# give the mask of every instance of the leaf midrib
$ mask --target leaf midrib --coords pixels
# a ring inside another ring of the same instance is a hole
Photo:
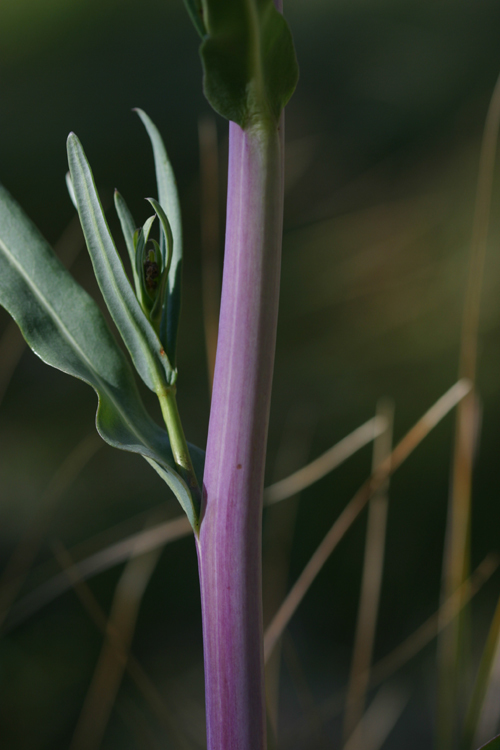
[[[55,310],[26,273],[22,265],[18,263],[3,240],[0,239],[0,248],[2,249],[7,260],[16,269],[45,309],[48,313],[70,345],[87,365],[95,377],[100,386],[120,414],[132,433],[143,443],[145,447],[149,448],[157,461],[155,448],[149,442],[128,418],[127,414],[122,409],[120,403],[116,401],[105,380],[103,380],[88,357],[57,314]],[[163,465],[163,461],[160,457],[160,461]]]

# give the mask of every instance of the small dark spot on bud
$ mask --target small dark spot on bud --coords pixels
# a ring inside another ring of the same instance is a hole
[[[162,347],[160,350],[160,356],[161,356],[165,355],[165,351]]]
[[[238,464],[237,467],[238,471],[240,469],[242,469],[242,465],[240,464]]]
[[[159,276],[159,268],[157,263],[153,261],[147,260],[144,264],[144,268],[146,285],[149,290],[153,290],[156,289],[158,276]]]

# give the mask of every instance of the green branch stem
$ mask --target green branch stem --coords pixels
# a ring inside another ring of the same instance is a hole
[[[169,437],[172,452],[177,470],[188,486],[191,492],[198,518],[200,513],[201,505],[201,493],[200,489],[179,414],[176,397],[176,385],[170,387],[158,390],[157,395],[159,400],[162,413]]]

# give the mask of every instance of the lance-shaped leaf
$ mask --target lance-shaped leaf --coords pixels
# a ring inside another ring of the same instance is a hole
[[[163,268],[169,271],[172,259],[173,249],[173,236],[169,220],[160,204],[152,198],[148,198],[148,199],[160,221],[161,229],[161,241],[160,245],[162,256]]]
[[[195,529],[198,524],[198,510],[185,483],[173,469],[174,463],[167,433],[152,420],[145,410],[137,390],[131,370],[96,304],[66,270],[42,236],[5,189],[0,185],[0,303],[16,320],[28,344],[44,362],[90,384],[98,395],[96,426],[104,440],[115,447],[144,455],[173,490]],[[189,447],[199,474],[203,460],[202,451]]]
[[[159,203],[151,198],[146,199],[151,203],[160,221],[161,228],[160,230],[162,243],[160,247],[153,241],[155,247],[159,253],[161,258],[163,268],[157,289],[154,303],[149,316],[155,330],[161,335],[161,321],[167,316],[168,296],[168,276],[172,258],[173,244],[173,240],[171,228],[167,217]]]
[[[203,6],[202,0],[185,0],[185,4],[192,21],[196,29],[201,37],[205,37],[207,32],[206,29],[203,16],[204,15]]]
[[[163,141],[157,128],[148,116],[141,109],[135,109],[147,131],[153,148],[158,194],[158,201],[168,218],[172,232],[173,242],[172,256],[168,278],[168,300],[161,323],[160,332],[160,338],[164,345],[171,363],[175,368],[177,339],[181,302],[182,255],[183,251],[181,215],[175,177]]]
[[[115,206],[122,230],[131,266],[133,277],[135,290],[137,298],[140,299],[141,293],[141,285],[140,278],[137,272],[134,241],[134,235],[137,228],[131,213],[122,195],[115,189],[114,196],[114,200]]]
[[[135,232],[133,240],[135,255],[135,269],[139,282],[139,292],[137,296],[143,310],[150,320],[150,312],[154,302],[146,283],[145,264],[147,259],[146,244],[148,242],[150,230],[156,216],[152,216],[146,220],[145,224]],[[158,263],[160,263],[161,256],[159,252],[158,257]]]
[[[145,383],[152,391],[157,392],[166,386],[175,382],[176,374],[157,335],[141,307],[127,277],[108,227],[95,186],[92,173],[82,147],[76,136],[72,132],[68,138],[68,157],[71,175],[81,223],[97,280],[106,303],[118,329],[130,353],[136,369]]]
[[[266,122],[277,123],[281,111],[294,91],[298,78],[298,70],[291,33],[283,16],[276,10],[273,0],[184,0],[198,31],[204,37],[200,49],[204,72],[204,92],[211,105],[218,113],[245,128],[254,124],[261,125]]]
[[[77,209],[76,197],[75,196],[72,182],[70,173],[68,172],[67,172],[65,177],[66,181],[66,185],[70,199],[75,209]]]

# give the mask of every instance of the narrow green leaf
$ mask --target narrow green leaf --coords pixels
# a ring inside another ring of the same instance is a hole
[[[500,735],[497,736],[490,741],[484,745],[479,748],[479,750],[500,750]]]
[[[160,247],[164,249],[164,254],[162,258],[164,268],[168,271],[171,265],[173,250],[173,236],[168,218],[160,204],[152,198],[146,199],[149,201],[159,218],[164,237]]]
[[[145,264],[147,257],[146,244],[148,241],[151,228],[156,216],[154,215],[148,218],[142,228],[137,230],[134,236],[135,264],[136,273],[139,281],[139,291],[138,298],[145,314],[150,320],[150,313],[154,299],[146,285],[145,270]]]
[[[204,24],[203,15],[203,8],[201,0],[184,0],[187,9],[193,23],[196,29],[202,38],[206,35],[206,29]]]
[[[117,212],[130,261],[133,276],[135,292],[138,299],[140,299],[141,293],[141,286],[140,279],[137,273],[134,242],[134,235],[136,231],[136,225],[129,209],[122,195],[115,189],[114,196],[114,200],[115,208]]]
[[[143,226],[144,242],[146,243],[148,242],[151,229],[156,217],[153,215],[147,219]]]
[[[141,306],[145,314],[149,317],[149,313],[152,305],[152,300],[149,295],[146,285],[144,269],[145,255],[145,243],[143,226],[137,230],[134,236],[135,260],[135,269],[139,282],[139,291],[138,298]]]
[[[166,214],[171,227],[173,242],[172,258],[168,278],[168,303],[161,323],[160,338],[164,345],[171,363],[175,368],[177,339],[181,302],[182,255],[183,251],[181,215],[175,177],[162,139],[158,130],[149,117],[141,109],[135,109],[147,131],[153,148],[158,192],[158,202]]]
[[[269,122],[277,124],[280,113],[295,89],[298,78],[298,70],[291,32],[282,14],[277,11],[272,0],[201,0],[203,24],[206,31],[200,49],[204,72],[204,92],[211,105],[219,114],[237,123],[244,128]]]
[[[178,474],[170,469],[171,468],[160,464],[154,459],[148,457],[147,459],[150,464],[157,472],[171,489],[176,496],[187,516],[195,532],[198,530],[200,518],[200,508],[197,502],[193,498],[187,484],[180,478]],[[203,477],[205,457],[205,452],[192,444],[188,444],[189,451],[195,472],[199,487],[203,487]]]
[[[66,184],[69,196],[72,203],[75,208],[76,210],[77,208],[76,198],[75,196],[72,182],[70,173],[68,172],[67,172],[65,177],[66,181]]]
[[[92,173],[80,142],[73,133],[68,138],[68,156],[71,174],[81,222],[97,280],[106,303],[121,335],[130,353],[136,369],[145,383],[152,391],[157,392],[166,386],[175,382],[176,374],[172,367],[161,343],[140,305],[128,280],[105,219],[95,186]]]
[[[173,469],[174,463],[167,433],[152,420],[144,409],[130,369],[96,304],[75,281],[34,226],[6,190],[0,185],[0,303],[16,320],[28,344],[44,362],[84,381],[93,387],[98,396],[96,427],[105,441],[118,448],[140,454],[152,463],[158,472],[174,491],[196,531],[198,524],[198,514],[186,484]],[[198,471],[203,460],[201,451],[190,446]]]
[[[162,261],[162,256],[161,249],[159,244],[156,240],[152,239],[151,242],[152,243],[154,247],[154,252],[155,260],[161,267]],[[168,267],[167,269],[166,268],[168,274]]]

